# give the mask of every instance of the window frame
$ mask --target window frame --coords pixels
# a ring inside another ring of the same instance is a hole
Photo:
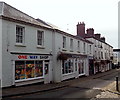
[[[63,36],[63,49],[66,49],[66,38],[67,37]]]
[[[74,39],[70,38],[70,51],[73,51],[73,40]]]
[[[37,36],[36,34],[37,38],[37,47],[44,47],[44,31],[40,30],[37,30]],[[39,39],[38,36],[39,32],[38,34],[39,31],[42,35],[42,38]],[[41,39],[41,44],[38,43],[38,41],[39,43]]]
[[[25,27],[20,25],[16,25],[16,33],[15,35],[16,39],[15,41],[16,45],[24,45],[25,43]],[[19,32],[22,32],[22,34],[18,32],[20,31],[17,31],[18,29],[17,28],[21,28],[19,30],[22,29],[22,31]],[[20,36],[22,40],[21,41],[23,42],[20,42]],[[18,41],[18,42],[17,43],[17,41]]]

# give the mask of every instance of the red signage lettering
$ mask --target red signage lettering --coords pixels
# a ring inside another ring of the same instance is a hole
[[[21,59],[27,59],[27,55],[19,55],[18,58]]]

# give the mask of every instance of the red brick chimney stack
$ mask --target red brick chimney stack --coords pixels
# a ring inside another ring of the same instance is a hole
[[[105,41],[105,37],[101,37],[101,39],[104,43]]]
[[[85,23],[84,22],[80,22],[80,24],[78,21],[77,28],[77,36],[85,37]]]
[[[87,31],[87,36],[91,36],[94,37],[94,29],[93,28],[89,28],[85,31]]]
[[[97,39],[101,39],[101,34],[97,34],[99,33],[95,34],[95,36]]]

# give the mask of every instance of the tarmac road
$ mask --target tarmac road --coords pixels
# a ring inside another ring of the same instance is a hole
[[[102,91],[101,89],[106,86],[110,84],[111,82],[115,81],[115,77],[117,76],[118,72],[114,72],[116,73],[112,73],[105,76],[97,77],[93,79],[83,80],[85,81],[79,81],[75,83],[71,84],[70,85],[66,87],[53,90],[49,91],[36,93],[27,95],[24,95],[12,97],[10,98],[27,98],[25,99],[34,98],[93,98],[97,95],[101,93]]]

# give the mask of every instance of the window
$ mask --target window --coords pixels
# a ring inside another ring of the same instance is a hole
[[[83,51],[85,54],[86,48],[85,46],[86,46],[84,42]]]
[[[63,48],[66,49],[66,37],[63,36]]]
[[[91,44],[90,46],[90,55],[91,53]]]
[[[44,32],[42,31],[37,31],[37,45],[42,46],[44,45]]]
[[[103,52],[101,52],[101,59],[103,59]]]
[[[70,39],[70,50],[73,50],[73,39]]]
[[[33,78],[39,77],[43,77],[43,68],[44,64],[43,66],[43,61],[39,61],[35,60],[37,61],[15,61],[15,80],[19,80]]]
[[[72,73],[74,68],[73,64],[74,66],[73,61],[73,59],[69,59],[67,60],[63,60],[62,63],[62,73],[65,74]]]
[[[80,51],[80,41],[78,41],[78,48],[77,46],[79,53]]]
[[[78,70],[79,74],[84,74],[84,60],[80,60],[79,58],[78,65]]]
[[[24,42],[24,40],[25,28],[21,26],[16,26],[16,43],[18,43],[23,44]]]

